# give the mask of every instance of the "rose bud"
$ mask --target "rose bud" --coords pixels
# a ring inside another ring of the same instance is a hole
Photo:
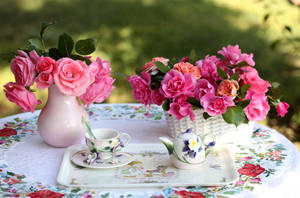
[[[151,75],[156,75],[159,71],[159,70],[155,64],[155,62],[157,62],[158,61],[167,66],[169,59],[168,59],[161,57],[155,57],[149,62],[145,63],[144,67],[143,65],[142,71],[150,74]]]

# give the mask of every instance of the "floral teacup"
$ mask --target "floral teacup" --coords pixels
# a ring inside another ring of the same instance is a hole
[[[85,136],[87,147],[88,145],[90,152],[91,150],[92,155],[90,155],[88,161],[94,160],[91,158],[96,158],[100,160],[102,160],[107,159],[112,157],[114,153],[119,151],[128,144],[131,138],[130,137],[127,133],[120,133],[113,129],[105,128],[99,128],[92,131],[96,139],[92,138],[87,132]]]

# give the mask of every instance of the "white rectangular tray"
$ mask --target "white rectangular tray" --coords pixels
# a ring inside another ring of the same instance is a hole
[[[73,164],[70,159],[71,159],[72,155],[81,150],[86,148],[86,145],[75,145],[70,147],[65,151],[64,155],[57,178],[58,184],[68,187],[93,188],[93,189],[106,188],[127,188],[150,187],[164,187],[187,186],[212,186],[225,185],[238,179],[238,175],[235,169],[231,151],[226,147],[222,147],[211,153],[200,168],[189,170],[183,170],[174,168],[169,161],[169,156],[165,147],[161,144],[129,144],[123,151],[133,154],[136,159],[128,165],[112,169],[93,169],[80,167]]]

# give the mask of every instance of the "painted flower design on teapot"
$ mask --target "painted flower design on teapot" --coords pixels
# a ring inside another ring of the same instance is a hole
[[[165,137],[161,137],[160,139],[167,149],[171,158],[171,161],[176,167],[186,169],[195,168],[194,165],[198,165],[202,163],[205,159],[208,154],[212,151],[215,145],[215,141],[212,136],[206,135],[202,137],[198,136],[192,132],[192,129],[188,129],[183,133],[179,134],[174,140],[173,142]]]

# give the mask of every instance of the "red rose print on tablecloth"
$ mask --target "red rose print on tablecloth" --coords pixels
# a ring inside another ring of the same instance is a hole
[[[265,171],[265,169],[259,165],[250,164],[246,164],[240,169],[238,169],[238,173],[239,173],[243,175],[254,177],[258,176],[259,175]]]
[[[55,198],[60,198],[64,196],[64,194],[59,193],[48,190],[40,190],[35,192],[34,192],[27,195],[28,196],[32,198],[40,198],[44,197]]]
[[[18,183],[22,180],[20,179],[16,179],[18,178],[10,177],[12,178],[7,178],[3,180],[4,182],[10,185],[13,185]]]
[[[175,192],[174,190],[175,194],[179,195],[183,198],[205,198],[205,197],[202,193],[198,192],[191,192],[184,190],[179,191],[175,190]]]
[[[4,128],[0,130],[0,137],[8,136],[17,135],[17,131],[15,129],[9,128]]]

